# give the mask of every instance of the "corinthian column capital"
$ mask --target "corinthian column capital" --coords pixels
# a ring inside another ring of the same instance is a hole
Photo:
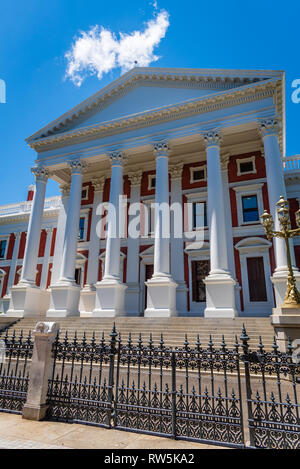
[[[105,176],[101,176],[99,177],[91,180],[91,181],[94,188],[95,192],[99,192],[103,191],[104,186],[106,178]]]
[[[141,169],[137,170],[138,171],[128,173],[128,178],[131,184],[131,186],[139,186],[141,183],[142,174],[142,170]]]
[[[161,141],[153,144],[153,150],[156,157],[167,157],[169,153],[170,149],[167,141]]]
[[[280,129],[280,123],[278,119],[276,118],[269,118],[267,119],[260,119],[258,122],[259,126],[259,130],[262,136],[263,137],[272,135],[277,136]]]
[[[123,166],[126,159],[126,158],[125,154],[121,151],[114,151],[107,154],[110,160],[112,166]]]
[[[70,184],[62,184],[64,185],[60,185],[60,189],[62,196],[62,197],[66,197],[69,196],[70,188]]]
[[[205,132],[203,135],[204,140],[207,148],[213,146],[219,146],[221,142],[222,138],[219,130],[212,130]]]
[[[169,172],[171,176],[172,179],[181,179],[183,167],[183,163],[177,163],[179,164],[175,164],[169,167]]]
[[[86,169],[87,165],[85,162],[80,159],[75,159],[68,162],[69,166],[71,169],[72,175],[75,174],[83,174],[83,173]]]
[[[49,175],[49,170],[42,166],[38,166],[36,167],[31,168],[31,171],[34,175],[36,179],[36,181],[40,181],[47,182]]]

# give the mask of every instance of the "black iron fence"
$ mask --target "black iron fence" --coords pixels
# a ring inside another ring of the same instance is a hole
[[[26,338],[24,338],[22,331],[17,338],[14,332],[10,338],[8,335],[8,331],[6,331],[6,335],[1,338],[0,376],[0,411],[15,413],[21,414],[24,405],[26,401],[29,379],[29,370],[33,349],[33,344],[30,331]]]
[[[154,343],[151,336],[145,342],[141,335],[135,343],[130,336],[124,341],[114,328],[108,341],[103,337],[98,343],[93,336],[89,342],[86,337],[69,339],[67,333],[64,339],[57,338],[53,346],[53,371],[48,390],[48,419],[102,426],[175,438],[236,447],[281,448],[300,448],[300,422],[299,417],[300,381],[300,364],[293,362],[291,345],[287,353],[280,353],[275,340],[272,351],[266,351],[260,339],[257,351],[250,350],[248,344],[249,338],[244,327],[239,342],[236,338],[235,346],[228,348],[224,340],[217,348],[210,337],[208,345],[203,347],[198,336],[194,344],[190,346],[187,337],[182,347],[173,348],[164,344],[163,334],[159,343]]]

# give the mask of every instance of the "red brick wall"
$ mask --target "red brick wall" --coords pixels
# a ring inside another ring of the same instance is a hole
[[[255,151],[257,152],[246,153],[238,155],[231,156],[228,166],[228,177],[229,183],[236,182],[246,181],[255,179],[260,178],[266,178],[265,161],[260,151]],[[255,155],[255,161],[256,173],[252,174],[246,174],[238,176],[238,169],[237,160],[251,157]]]

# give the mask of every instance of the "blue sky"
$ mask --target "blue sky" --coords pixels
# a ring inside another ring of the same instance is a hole
[[[160,56],[159,60],[149,64],[154,66],[169,67],[275,69],[286,70],[287,155],[300,153],[299,127],[300,119],[300,104],[294,104],[291,99],[293,79],[300,79],[299,40],[300,3],[287,0],[279,8],[279,2],[254,0],[246,2],[216,0],[212,2],[197,0],[180,1],[174,0],[158,0],[157,9],[148,0],[108,1],[44,0],[2,2],[0,9],[1,24],[0,33],[0,78],[5,80],[7,88],[7,103],[0,105],[0,128],[2,171],[0,191],[0,205],[25,199],[28,185],[34,181],[29,169],[34,164],[35,154],[25,143],[25,138],[120,75],[121,69],[117,66],[102,76],[100,81],[96,75],[86,77],[79,87],[69,78],[64,80],[68,64],[65,54],[72,49],[75,37],[80,39],[80,30],[88,33],[93,26],[97,25],[115,33],[114,40],[118,42],[120,32],[144,31],[151,19],[155,20],[163,9],[169,14],[169,27],[153,53]],[[47,196],[57,194],[57,184],[49,182]]]

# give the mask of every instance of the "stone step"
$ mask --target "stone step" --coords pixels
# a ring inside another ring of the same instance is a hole
[[[164,339],[164,344],[172,346],[183,346],[186,333],[190,346],[194,345],[198,334],[199,334],[201,345],[206,346],[209,340],[211,334],[213,342],[218,347],[221,343],[223,334],[225,342],[228,346],[232,346],[235,341],[235,335],[239,339],[244,323],[250,340],[249,344],[256,349],[259,340],[259,336],[262,336],[262,340],[266,349],[272,348],[274,332],[269,318],[248,318],[222,319],[208,319],[201,317],[190,317],[186,318],[182,317],[170,318],[138,318],[134,317],[102,318],[51,318],[51,320],[60,324],[60,335],[63,339],[66,331],[68,331],[68,336],[71,341],[76,331],[79,342],[85,332],[87,340],[90,340],[94,332],[96,340],[100,340],[103,332],[107,343],[110,339],[109,335],[115,322],[116,328],[121,335],[123,343],[127,342],[129,333],[131,333],[133,343],[137,343],[140,332],[145,345],[149,340],[149,334],[152,333],[152,339],[155,344],[159,343],[162,332]],[[24,318],[13,324],[8,330],[9,337],[15,330],[16,338],[23,332],[23,337],[27,336],[30,330],[34,329],[36,323],[41,320],[45,321],[45,317],[38,317],[34,318]]]

